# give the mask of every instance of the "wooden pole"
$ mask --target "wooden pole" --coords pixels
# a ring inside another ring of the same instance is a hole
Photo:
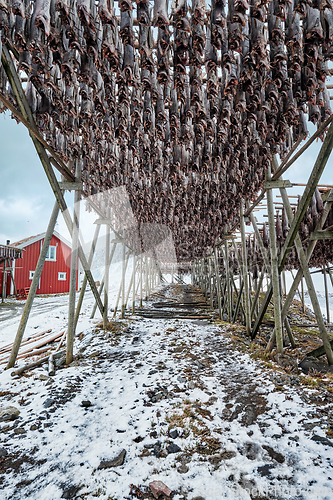
[[[73,346],[75,334],[75,322],[74,318],[75,314],[75,303],[78,272],[78,254],[79,232],[80,206],[80,191],[75,190],[74,195],[73,223],[72,238],[71,260],[70,277],[69,303],[68,314],[67,346],[66,347],[66,363],[67,365],[71,363],[73,359]],[[77,159],[76,168],[76,182],[81,182],[81,161]]]
[[[269,228],[270,251],[271,261],[271,275],[273,290],[274,312],[275,330],[277,349],[278,353],[283,353],[283,333],[281,315],[280,290],[279,281],[279,276],[277,252],[276,240],[275,223],[274,215],[273,194],[272,189],[267,189],[267,204]],[[269,166],[266,172],[266,179],[271,181],[271,171]]]
[[[133,255],[133,286],[132,309],[132,314],[135,314],[135,307],[136,289],[136,276],[137,258],[135,252]]]
[[[123,242],[122,247],[122,295],[122,299],[121,314],[121,318],[124,318],[125,316],[125,306],[126,308],[125,301],[125,276],[126,272],[125,263],[125,245]]]
[[[106,237],[105,246],[105,261],[104,284],[104,300],[103,323],[103,329],[106,330],[108,323],[108,305],[109,285],[109,281],[110,259],[110,239],[111,235],[110,224],[106,224],[105,229],[105,239]],[[108,207],[106,210],[106,219],[110,219],[110,210]]]
[[[244,289],[245,311],[245,324],[248,336],[251,332],[251,314],[250,297],[248,276],[247,255],[246,244],[245,225],[243,209],[243,205],[241,202],[240,215],[240,227],[241,233],[242,255],[242,268],[241,266],[243,277]]]
[[[123,280],[121,280],[117,297],[114,313],[113,317],[115,317],[117,311],[120,298],[121,295],[123,290]],[[125,263],[125,268],[124,272],[126,273],[126,271],[130,254],[130,252],[128,252]]]
[[[109,260],[110,264],[111,265],[115,250],[117,243],[116,241],[113,245]],[[95,301],[90,319],[93,319],[96,312],[97,306],[97,302]],[[104,278],[103,278],[99,289],[98,292],[99,296],[101,296],[101,294],[104,288]]]
[[[216,277],[217,297],[218,301],[219,319],[222,320],[222,311],[221,292],[220,274],[219,271],[219,262],[218,249],[219,248],[215,247],[214,252],[215,260],[214,258],[215,270]]]
[[[5,259],[4,262],[3,274],[2,291],[2,302],[3,304],[5,300],[6,290],[6,265],[7,259]]]
[[[143,302],[142,304],[143,298],[143,262],[143,256],[141,252],[140,257],[140,308],[142,308]]]
[[[85,274],[84,276],[78,301],[75,313],[74,324],[74,328],[76,329],[83,301],[84,296],[85,294],[87,283],[87,278]],[[94,254],[100,229],[100,224],[97,224],[96,226],[94,235],[90,251],[88,262],[89,268],[91,268],[91,266]]]
[[[306,187],[304,191],[288,234],[285,241],[279,257],[279,271],[282,271],[289,252],[293,244],[307,209],[310,203],[318,183],[327,163],[329,157],[333,148],[333,125],[332,122],[327,133],[315,163]],[[259,313],[256,319],[252,332],[252,338],[255,338],[264,315],[273,293],[272,285],[268,289]],[[310,247],[309,243],[308,251]]]
[[[58,216],[59,210],[59,204],[56,202],[53,209],[47,229],[42,247],[35,270],[24,309],[22,315],[8,363],[6,369],[13,367],[15,363],[21,343],[34,299],[39,281],[43,268],[45,260]]]
[[[308,267],[307,258],[303,248],[299,234],[297,233],[295,237],[295,244],[299,260],[306,283],[308,291],[312,304],[317,321],[320,333],[329,363],[333,365],[333,355],[332,350],[325,326],[319,303],[311,275]],[[293,224],[293,214],[285,188],[280,188],[280,191],[290,226]],[[275,330],[275,336],[279,333]],[[273,161],[276,160],[274,156]],[[286,316],[282,318],[284,320]]]
[[[329,304],[328,287],[327,282],[327,278],[325,266],[324,264],[322,268],[324,281],[325,294],[326,308],[326,312],[327,324],[330,324],[330,315]]]

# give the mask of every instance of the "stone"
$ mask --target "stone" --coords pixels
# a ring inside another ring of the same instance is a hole
[[[168,433],[169,437],[173,439],[177,438],[179,434],[178,435],[178,430],[176,429],[170,429]]]
[[[189,467],[186,466],[186,465],[182,465],[177,468],[177,472],[183,474],[187,473],[189,471]]]
[[[92,405],[91,401],[87,400],[83,400],[82,402],[81,400],[81,405],[82,407],[87,408],[91,406],[92,406]]]
[[[317,435],[313,435],[311,438],[311,440],[315,441],[316,443],[320,443],[328,446],[333,447],[333,442],[325,437],[324,437]]]
[[[20,427],[19,428],[15,428],[14,430],[14,434],[18,435],[23,434],[27,433],[26,432],[26,430],[24,428]]]
[[[243,452],[245,455],[249,460],[256,460],[260,452],[260,446],[255,443],[250,442],[246,442],[244,446],[244,450]]]
[[[65,490],[64,488],[62,496],[61,498],[68,500],[75,498],[80,488],[80,487],[72,485],[73,486],[65,487]]]
[[[187,379],[185,377],[179,376],[178,375],[177,380],[181,383],[183,383],[187,381]]]
[[[274,356],[274,358],[275,362],[283,368],[287,370],[288,372],[297,374],[298,372],[298,367],[297,360],[288,355],[279,353]]]
[[[119,433],[124,433],[127,431],[124,429],[116,429],[116,432]]]
[[[48,408],[50,407],[54,404],[54,400],[50,398],[48,398],[43,402],[43,406],[44,408]]]
[[[274,468],[274,465],[270,464],[266,464],[257,468],[258,473],[262,476],[264,476],[266,477],[271,475],[270,470]]]
[[[0,422],[12,421],[18,418],[20,414],[20,412],[17,408],[11,406],[4,408],[0,409]]]
[[[328,372],[333,373],[333,366],[331,366],[323,362],[317,360],[317,358],[313,357],[306,357],[300,362],[299,366],[303,372],[303,373],[312,375],[311,374],[311,372],[326,373]]]
[[[38,426],[36,424],[32,424],[34,425],[31,425],[30,430],[33,431],[37,430],[38,428]]]
[[[266,445],[262,445],[262,448],[266,450],[270,457],[275,460],[279,463],[284,463],[285,459],[285,458],[281,453],[277,452],[272,448],[271,447]]]
[[[149,487],[154,497],[157,499],[163,494],[169,498],[172,492],[169,487],[165,485],[162,481],[153,481],[149,483]]]
[[[42,374],[40,375],[39,376],[39,380],[43,381],[47,381],[49,380],[49,376],[45,375],[46,374]]]
[[[205,498],[200,496],[198,496],[191,499],[192,500],[205,500]]]
[[[174,443],[172,443],[167,446],[167,452],[171,454],[172,453],[177,453],[181,451],[181,448],[177,445]]]
[[[195,388],[195,384],[194,381],[191,380],[188,385],[189,390],[190,389],[194,389]]]
[[[4,448],[0,448],[0,458],[7,456],[8,454],[7,450]]]
[[[98,470],[105,469],[112,467],[117,467],[123,465],[125,460],[126,454],[126,450],[124,449],[122,449],[120,453],[113,459],[109,461],[101,461],[100,465],[98,466]]]

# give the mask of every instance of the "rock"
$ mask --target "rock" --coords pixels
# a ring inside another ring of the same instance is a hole
[[[297,360],[288,355],[279,353],[274,356],[274,359],[276,362],[278,364],[289,372],[292,373],[298,373],[298,369]]]
[[[73,486],[67,487],[65,487],[61,498],[68,500],[75,498],[76,495],[80,488],[80,487],[72,485]]]
[[[4,448],[0,448],[0,458],[7,456],[8,454],[7,450]]]
[[[50,407],[54,404],[54,400],[50,398],[48,398],[43,402],[43,406],[44,408],[48,408]]]
[[[274,468],[274,465],[270,464],[266,464],[263,466],[261,466],[257,468],[258,473],[262,476],[270,476],[270,469]]]
[[[139,443],[145,439],[144,437],[138,436],[132,440],[136,443]]]
[[[113,460],[107,461],[101,461],[100,465],[98,466],[98,470],[104,469],[112,467],[116,467],[120,466],[124,464],[126,454],[126,450],[124,448]]]
[[[320,444],[326,445],[332,447],[333,447],[333,442],[325,437],[324,437],[317,435],[313,435],[311,439],[317,443],[322,443]]]
[[[43,381],[47,381],[49,380],[49,376],[45,375],[46,374],[42,374],[39,376],[39,380]]]
[[[183,383],[187,381],[187,379],[185,377],[179,376],[178,375],[177,380],[181,383]]]
[[[17,408],[10,406],[5,408],[0,409],[0,422],[10,421],[14,420],[18,418],[20,414],[20,412]]]
[[[119,433],[124,433],[127,431],[124,429],[116,429],[116,432]]]
[[[87,408],[91,406],[92,406],[92,405],[91,401],[87,400],[83,400],[82,402],[81,400],[81,405],[82,407]]]
[[[262,445],[262,448],[266,450],[271,458],[275,460],[279,463],[284,463],[285,459],[285,458],[281,453],[277,452],[272,448],[271,447],[266,445]]]
[[[190,389],[194,389],[195,388],[195,384],[194,381],[191,380],[188,385],[189,390]]]
[[[244,446],[244,450],[243,452],[247,458],[251,460],[255,460],[258,456],[260,451],[260,446],[255,443],[250,442],[246,442]]]
[[[179,433],[178,435],[178,430],[176,429],[173,429],[169,430],[168,434],[170,438],[174,439],[178,437]]]
[[[33,431],[37,430],[38,428],[38,426],[36,424],[32,424],[34,425],[31,425],[30,430]]]
[[[177,445],[174,443],[172,443],[168,445],[167,448],[168,453],[177,453],[181,451],[181,448]]]
[[[326,373],[328,372],[333,373],[333,366],[331,366],[323,362],[318,361],[317,358],[313,357],[306,357],[300,362],[299,366],[305,374],[312,373],[310,372]]]
[[[189,470],[189,469],[186,465],[182,465],[177,468],[177,472],[183,474],[187,473]]]
[[[192,498],[192,500],[205,500],[205,498],[200,496],[199,496]]]
[[[18,435],[23,434],[27,433],[26,432],[26,430],[24,428],[20,427],[19,428],[15,428],[14,430],[14,434]]]
[[[148,375],[152,375],[159,372],[157,371],[159,370],[153,369],[149,371],[148,374]]]
[[[160,495],[164,494],[165,496],[170,497],[172,491],[171,491],[169,487],[165,485],[162,481],[153,481],[149,483],[149,487],[153,495],[156,499],[158,499]]]

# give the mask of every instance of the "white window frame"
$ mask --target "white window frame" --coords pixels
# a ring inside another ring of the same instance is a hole
[[[58,272],[58,281],[66,281],[67,279],[66,274],[68,273],[64,272]],[[64,278],[59,277],[62,275],[64,275]]]
[[[34,270],[32,271],[33,270],[29,270],[29,280],[32,280],[35,272]]]
[[[49,245],[48,251],[46,256],[45,261],[51,261],[56,262],[56,256],[57,246],[53,245]],[[54,258],[50,258],[49,256],[50,254],[50,250],[53,249],[54,249]]]

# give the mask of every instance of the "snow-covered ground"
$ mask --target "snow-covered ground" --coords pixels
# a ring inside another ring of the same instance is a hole
[[[120,335],[93,329],[95,325],[89,318],[92,305],[91,296],[87,295],[78,329],[84,335],[75,344],[75,353],[80,355],[73,366],[57,370],[55,376],[49,378],[43,366],[20,378],[11,377],[9,370],[0,372],[1,406],[15,406],[21,411],[18,420],[0,423],[0,497],[4,499],[56,500],[62,498],[124,500],[130,498],[131,484],[144,491],[150,481],[161,480],[175,493],[174,500],[202,498],[206,500],[235,499],[331,499],[333,495],[333,481],[332,442],[326,438],[326,429],[333,420],[330,394],[300,385],[300,378],[264,369],[245,353],[235,351],[226,328],[198,320],[167,320],[134,318],[125,320]],[[67,307],[66,297],[38,299],[29,328],[65,328]],[[15,334],[15,322],[12,317],[1,322],[1,331],[7,340],[10,333]],[[112,467],[110,463],[123,449],[127,451],[124,464]]]

